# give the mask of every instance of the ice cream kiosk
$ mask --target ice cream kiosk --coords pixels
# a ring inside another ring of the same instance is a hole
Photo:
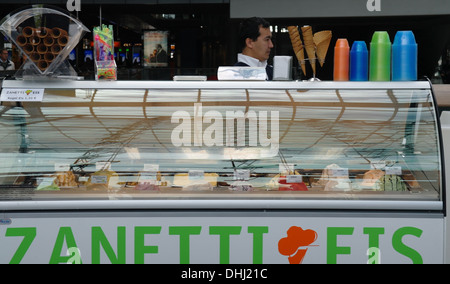
[[[45,68],[33,61],[30,48],[30,67],[40,77],[33,79],[24,71],[21,79],[3,81],[1,88],[0,126],[0,263],[87,263],[236,264],[379,263],[447,263],[447,215],[445,153],[450,153],[450,113],[444,112],[439,117],[432,85],[427,81],[255,81],[251,80],[195,81],[156,81],[80,80],[64,74],[52,75],[51,63]],[[8,35],[31,45],[23,32],[25,25],[37,30],[28,20],[9,23]],[[68,33],[85,28],[70,17]],[[33,10],[33,17],[54,11]]]

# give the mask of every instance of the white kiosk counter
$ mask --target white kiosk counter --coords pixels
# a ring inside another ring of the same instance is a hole
[[[443,141],[450,130],[450,118],[441,126],[430,82],[248,82],[90,81],[30,81],[4,80],[2,86],[2,101],[0,110],[0,263],[172,263],[176,264],[369,263],[446,263],[446,206]]]

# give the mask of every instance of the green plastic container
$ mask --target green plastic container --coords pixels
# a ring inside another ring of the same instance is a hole
[[[391,42],[388,33],[385,31],[378,31],[373,34],[372,40],[370,44],[370,53],[369,76],[369,81],[390,81],[391,77]]]

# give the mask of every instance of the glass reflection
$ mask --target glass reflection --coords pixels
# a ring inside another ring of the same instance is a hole
[[[389,199],[440,200],[440,167],[435,114],[429,91],[425,90],[221,90],[100,90],[79,89],[75,90],[46,90],[43,103],[4,103],[0,109],[1,132],[0,199],[42,198],[47,199],[104,198],[112,194],[122,193],[133,198],[200,198],[331,199],[347,197],[350,192],[355,199]],[[11,189],[20,194],[11,195]]]

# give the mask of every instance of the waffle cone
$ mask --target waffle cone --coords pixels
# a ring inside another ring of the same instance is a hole
[[[322,31],[315,33],[313,37],[314,43],[316,47],[316,52],[321,68],[325,62],[325,58],[331,41],[332,36],[332,32],[328,30],[324,31]]]
[[[288,26],[288,30],[294,52],[301,66],[304,75],[306,75],[305,61],[304,50],[304,46],[300,37],[300,35],[297,27],[295,26]]]
[[[312,68],[314,74],[316,74],[316,68],[315,60],[316,62],[315,48],[314,39],[313,41],[312,27],[310,26],[303,26],[301,28],[306,51]]]

